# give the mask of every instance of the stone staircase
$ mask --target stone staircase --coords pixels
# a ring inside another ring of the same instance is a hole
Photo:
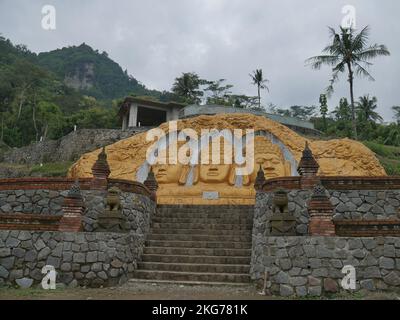
[[[155,282],[199,283],[240,284],[249,283],[250,279],[249,272],[250,268],[253,215],[254,206],[206,206],[184,205],[180,206],[166,205],[161,205],[152,219],[152,227],[147,239],[142,257],[142,261],[138,263],[138,268],[135,273],[135,278]]]

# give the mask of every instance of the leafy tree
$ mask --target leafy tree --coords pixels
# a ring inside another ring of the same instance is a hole
[[[258,90],[258,107],[261,108],[261,101],[260,90],[263,89],[267,89],[268,93],[269,91],[269,89],[266,84],[267,83],[270,81],[268,79],[264,79],[262,69],[257,69],[251,74],[249,74],[252,80],[252,84],[256,85]]]
[[[44,140],[48,137],[52,138],[56,138],[59,131],[62,127],[63,117],[62,113],[59,107],[53,103],[44,101],[38,102],[37,113],[37,118],[39,129],[40,135]]]
[[[356,109],[359,113],[359,118],[361,122],[368,121],[370,122],[383,121],[383,118],[375,111],[377,107],[377,98],[375,97],[370,98],[369,95],[364,95],[366,96],[359,97],[359,101],[356,104]]]
[[[323,122],[325,130],[327,129],[326,117],[328,112],[327,99],[326,95],[325,94],[321,94],[319,99],[320,105],[320,112],[322,116],[323,120]]]
[[[394,113],[394,117],[398,124],[400,124],[400,106],[394,106],[393,105],[392,110]]]
[[[368,61],[379,56],[386,56],[390,54],[387,48],[383,45],[374,44],[368,47],[367,43],[369,36],[369,27],[367,26],[357,34],[353,28],[346,29],[341,27],[339,34],[333,28],[329,28],[330,34],[333,40],[331,44],[326,47],[323,51],[323,55],[313,57],[305,61],[315,69],[319,69],[323,65],[328,65],[333,67],[332,72],[332,78],[329,86],[327,90],[328,94],[332,93],[334,83],[338,81],[340,73],[347,71],[350,88],[350,92],[352,119],[353,137],[358,140],[355,113],[354,90],[353,86],[354,80],[354,75],[365,76],[370,80],[374,80],[370,73],[366,70],[373,64]]]
[[[230,98],[233,103],[232,105],[236,108],[253,109],[258,106],[258,97],[243,95],[231,95]]]
[[[317,107],[315,106],[291,106],[289,115],[292,117],[298,118],[304,120],[308,120],[314,115],[315,115]]]
[[[209,81],[205,91],[209,91],[211,94],[207,99],[207,104],[213,104],[231,106],[232,104],[231,93],[230,89],[234,86],[229,84],[225,84],[223,83],[227,80],[225,79],[218,79],[220,80],[213,81]]]
[[[386,129],[387,132],[382,136],[385,137],[383,144],[389,145],[400,146],[400,126],[397,124],[392,123],[387,126]]]
[[[201,85],[207,84],[206,80],[202,79],[195,73],[192,72],[182,73],[182,75],[176,78],[172,88],[172,92],[177,96],[184,102],[190,104],[199,104],[201,101],[201,97],[203,97],[204,93],[200,88]]]
[[[345,98],[341,98],[339,104],[332,113],[334,114],[336,120],[339,121],[351,121],[351,111],[350,106],[347,99]]]

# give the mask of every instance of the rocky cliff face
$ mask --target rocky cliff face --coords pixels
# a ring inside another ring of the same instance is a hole
[[[86,90],[91,89],[94,85],[94,79],[95,75],[94,70],[94,63],[84,63],[76,67],[72,73],[65,75],[64,82],[67,86],[71,87],[77,90]]]

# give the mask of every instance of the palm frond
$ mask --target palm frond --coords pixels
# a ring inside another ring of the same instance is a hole
[[[362,75],[366,77],[371,81],[375,81],[375,80],[369,72],[362,66],[359,63],[355,62],[354,61],[354,65],[356,66],[355,72],[358,76]]]
[[[332,73],[332,77],[329,81],[329,84],[327,88],[326,89],[326,94],[329,99],[334,91],[334,84],[338,81],[339,77],[340,70],[337,70]]]
[[[368,25],[360,31],[353,40],[352,46],[352,50],[356,52],[364,49],[368,39],[370,30]]]
[[[381,45],[375,44],[366,49],[356,53],[360,60],[367,60],[372,59],[379,56],[388,56],[391,54],[385,45]]]
[[[328,65],[332,66],[336,64],[340,59],[340,57],[339,56],[329,55],[322,55],[318,56],[315,56],[310,58],[305,61],[306,65],[310,65],[313,69],[320,69],[322,65]]]

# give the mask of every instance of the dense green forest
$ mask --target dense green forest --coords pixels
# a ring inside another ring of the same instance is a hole
[[[93,73],[89,78],[90,84],[90,88],[79,88],[81,93],[95,98],[99,100],[111,100],[122,97],[130,93],[134,93],[138,95],[150,95],[158,98],[161,92],[146,89],[144,85],[140,84],[133,76],[128,75],[127,70],[123,71],[121,67],[115,62],[109,58],[106,52],[100,53],[84,43],[79,46],[66,47],[52,51],[38,54],[37,59],[39,65],[52,72],[60,79],[71,78],[69,77],[74,76],[81,81],[86,71],[84,66],[89,66],[93,68]]]
[[[0,140],[3,146],[18,147],[47,138],[56,139],[70,132],[76,124],[80,128],[118,128],[117,110],[118,100],[128,95],[146,96],[161,100],[168,101],[172,94],[148,89],[125,71],[116,63],[109,58],[105,52],[101,53],[84,44],[39,54],[31,53],[25,45],[14,45],[11,41],[0,36],[0,99],[1,133]],[[75,88],[67,83],[73,79],[79,83],[84,77],[87,87]],[[91,70],[84,70],[89,65]]]

